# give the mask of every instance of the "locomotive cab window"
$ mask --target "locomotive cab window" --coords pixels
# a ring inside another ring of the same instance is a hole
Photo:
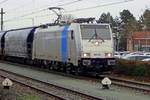
[[[109,25],[81,25],[81,31],[82,39],[87,39],[85,40],[89,39],[87,40],[95,39],[99,39],[97,38],[104,40],[110,40],[111,38]]]

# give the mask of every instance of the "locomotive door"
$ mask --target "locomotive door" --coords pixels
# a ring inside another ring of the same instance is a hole
[[[77,57],[76,59],[77,54],[76,49],[75,40],[74,31],[72,30],[68,32],[68,62],[70,62],[74,64],[76,64],[76,63]]]

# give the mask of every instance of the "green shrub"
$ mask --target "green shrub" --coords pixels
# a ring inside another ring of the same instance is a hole
[[[124,60],[122,59],[117,59],[117,63],[116,68],[114,71],[116,73],[125,75],[136,76],[145,76],[149,77],[150,75],[150,62],[135,61]]]
[[[146,74],[146,68],[143,66],[139,66],[138,68],[138,66],[134,68],[133,73],[132,75],[135,76],[145,76]]]

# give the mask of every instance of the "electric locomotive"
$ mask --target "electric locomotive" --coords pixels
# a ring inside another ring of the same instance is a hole
[[[112,32],[109,24],[103,24],[81,23],[75,23],[71,22],[73,23],[55,24],[48,24],[35,27],[26,28],[9,30],[4,32],[0,32],[1,44],[1,49],[0,47],[1,54],[4,58],[9,59],[7,58],[17,61],[21,60],[22,61],[20,62],[33,64],[39,66],[44,66],[44,68],[54,69],[55,70],[59,70],[71,73],[95,73],[93,74],[100,73],[110,70],[115,64],[115,59],[113,55],[114,51],[113,45],[113,41]]]

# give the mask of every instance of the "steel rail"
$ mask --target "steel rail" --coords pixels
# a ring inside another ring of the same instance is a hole
[[[101,78],[108,77],[112,80],[112,84],[117,85],[122,87],[126,87],[129,88],[134,89],[145,92],[150,93],[150,84],[141,82],[134,81],[126,79],[124,79],[112,76],[108,75],[100,75],[99,77]]]
[[[112,81],[112,84],[118,86],[129,88],[134,89],[140,91],[147,92],[145,93],[150,93],[150,84],[141,82],[133,81],[129,80],[116,77],[108,75],[99,75],[99,77],[97,78],[101,79],[105,77],[109,77]],[[99,80],[95,78],[86,77],[82,76],[77,76],[69,74],[61,73],[63,72],[49,71],[55,74],[57,74],[65,76],[74,78],[81,79],[88,81],[91,81],[98,82]],[[3,63],[7,63],[15,65],[21,65],[25,67],[26,66],[27,67],[28,66],[29,68],[30,65],[26,65],[15,63],[8,62],[4,61]],[[39,70],[37,68],[34,69]],[[33,67],[32,65],[31,67]]]
[[[42,81],[35,79],[25,76],[11,72],[1,69],[0,70],[1,70],[0,75],[1,76],[6,78],[6,77],[10,79],[11,79],[11,80],[24,85],[26,86],[37,90],[50,95],[56,97],[58,99],[63,100],[67,100],[65,99],[69,100],[67,96],[67,98],[62,96],[58,93],[59,94],[55,93],[52,93],[52,91],[49,91],[46,89],[42,87],[44,86],[40,87],[42,86],[37,86],[32,83],[37,82],[34,84],[40,83],[49,87],[52,87],[50,86],[57,88],[59,92],[61,88],[64,92],[68,93],[70,93],[65,95],[69,95],[69,94],[78,96],[84,99],[87,98],[85,99],[92,100],[103,100],[103,98],[101,98],[89,95],[75,90],[73,90],[60,86],[54,84],[46,83]],[[21,78],[27,79],[24,81],[22,80],[24,79],[19,80],[18,77]],[[32,81],[30,80],[35,81],[31,83],[30,81]],[[15,75],[12,77],[10,76]],[[5,73],[7,74],[4,74]]]

